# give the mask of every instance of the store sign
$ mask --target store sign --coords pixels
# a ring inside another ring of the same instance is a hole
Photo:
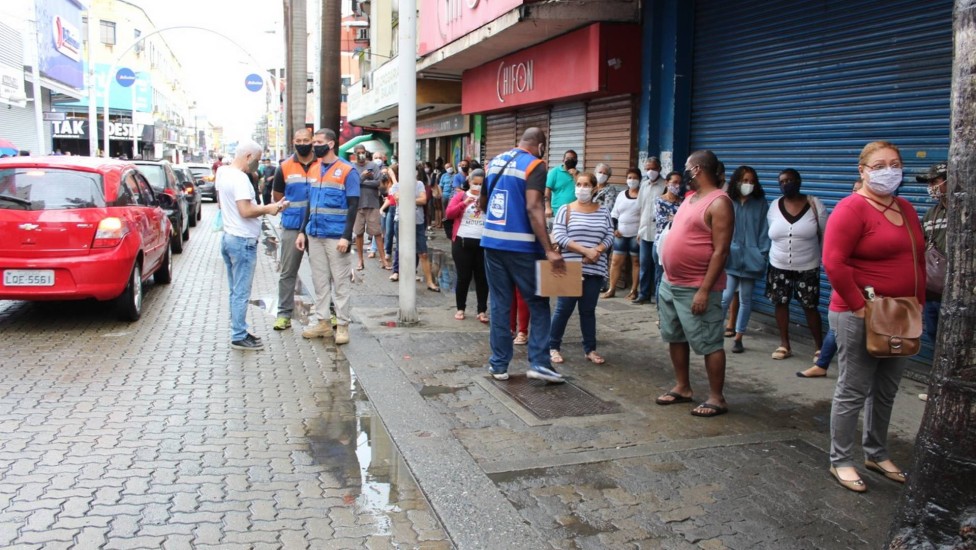
[[[639,92],[640,82],[640,65],[639,30],[636,25],[597,23],[464,72],[462,78],[462,113],[469,114],[504,110],[555,101]]]
[[[354,83],[349,89],[348,100],[348,120],[355,121],[373,114],[398,104],[399,98],[399,66],[398,58],[393,58],[358,83]]]
[[[470,117],[461,114],[416,121],[416,139],[423,139],[464,134],[470,133]],[[399,142],[399,126],[394,124],[391,128],[391,142]]]
[[[84,76],[81,58],[82,39],[81,34],[83,5],[77,0],[35,0],[38,37],[39,72],[43,76],[72,88],[80,90],[84,89]]]
[[[52,137],[55,139],[75,139],[88,140],[88,121],[83,119],[68,119],[70,120],[56,121],[51,122],[52,126]],[[109,121],[108,132],[110,140],[130,140],[135,136],[143,137],[143,129],[142,125],[135,125],[118,121]],[[101,127],[101,121],[99,121],[99,127]]]
[[[82,42],[78,28],[59,15],[55,15],[52,25],[54,33],[55,49],[62,54],[75,61],[80,61],[80,55]]]
[[[420,0],[420,20],[419,54],[425,55],[442,47],[489,23],[504,14],[526,3],[526,0]]]
[[[26,98],[24,82],[24,73],[23,68],[17,68],[4,65],[0,65],[0,103],[22,107],[26,105]]]

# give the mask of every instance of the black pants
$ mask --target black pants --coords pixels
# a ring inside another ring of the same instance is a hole
[[[480,244],[480,239],[457,237],[452,244],[452,254],[457,273],[456,298],[457,310],[464,311],[466,307],[466,300],[472,278],[474,278],[477,301],[477,313],[483,313],[487,311],[488,285],[485,271],[484,252]]]

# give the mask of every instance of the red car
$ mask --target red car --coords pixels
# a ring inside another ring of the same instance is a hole
[[[119,160],[70,156],[0,158],[0,252],[0,300],[73,300],[77,299],[116,300],[121,319],[135,321],[141,316],[143,301],[143,282],[152,276],[157,283],[167,284],[172,281],[172,261],[169,243],[171,225],[162,207],[174,207],[172,197],[156,193],[134,164]]]

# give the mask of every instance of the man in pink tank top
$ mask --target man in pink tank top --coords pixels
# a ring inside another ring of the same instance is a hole
[[[660,253],[665,275],[661,283],[658,302],[661,336],[670,345],[670,354],[677,382],[669,392],[657,398],[656,403],[662,405],[693,402],[693,393],[689,377],[690,350],[704,356],[709,385],[709,397],[690,412],[693,416],[709,417],[721,415],[728,411],[723,392],[726,363],[723,334],[723,315],[721,295],[726,283],[725,267],[734,228],[734,213],[731,201],[721,189],[718,177],[719,161],[711,151],[703,150],[692,153],[686,162],[685,176],[693,193],[682,204],[676,214],[664,245]]]

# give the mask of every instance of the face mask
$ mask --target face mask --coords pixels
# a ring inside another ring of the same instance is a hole
[[[581,202],[585,203],[590,201],[592,197],[592,189],[587,187],[575,187],[575,195],[577,199]]]
[[[602,185],[606,183],[609,177],[606,173],[601,173],[596,175],[597,179],[599,185]]]
[[[887,168],[879,170],[872,170],[868,172],[869,176],[867,184],[871,191],[879,195],[885,196],[892,195],[902,183],[903,173],[901,169]]]
[[[363,163],[366,162],[366,157],[365,153],[360,153],[362,154],[358,154],[357,157],[359,163]]]
[[[659,171],[653,170],[649,170],[647,171],[646,172],[646,176],[651,180],[655,180],[659,177],[660,173]]]
[[[740,191],[743,196],[750,196],[754,189],[754,184],[748,183],[742,183],[740,186]]]
[[[464,174],[467,174],[469,170],[469,167],[467,166],[463,166],[462,165],[461,170]]]
[[[448,174],[454,174],[455,172],[454,168],[452,167],[448,168],[446,169],[448,170],[446,170]]]
[[[564,165],[566,169],[572,169],[576,168],[578,161],[577,159],[568,159],[564,161]]]
[[[632,189],[636,189],[639,185],[639,180],[633,179],[631,178],[626,181],[628,188]]]
[[[256,172],[259,164],[259,160],[255,159],[248,164],[248,171],[251,172]]]
[[[480,194],[482,187],[482,185],[472,185],[468,189],[474,194]]]
[[[697,191],[697,186],[694,182],[694,178],[693,174],[691,170],[685,170],[683,175],[685,183],[692,189]]]
[[[321,158],[330,153],[331,147],[327,144],[322,145],[316,145],[313,147],[316,158]]]
[[[539,157],[540,159],[545,158],[546,152],[546,146],[544,145],[539,145],[538,150],[539,148]]]
[[[312,151],[312,144],[295,144],[295,150],[298,156],[305,157],[309,155]]]
[[[426,170],[424,170],[426,174],[430,174],[431,173],[431,169],[427,168],[424,169]]]
[[[781,186],[784,196],[791,198],[797,197],[800,193],[800,182],[791,181],[791,182]]]
[[[928,193],[931,198],[938,201],[942,199],[946,194],[941,190],[941,184],[938,185],[930,186],[928,188]]]
[[[668,191],[672,194],[676,196],[679,196],[680,192],[680,184],[677,184],[673,185],[669,184],[668,187]]]

